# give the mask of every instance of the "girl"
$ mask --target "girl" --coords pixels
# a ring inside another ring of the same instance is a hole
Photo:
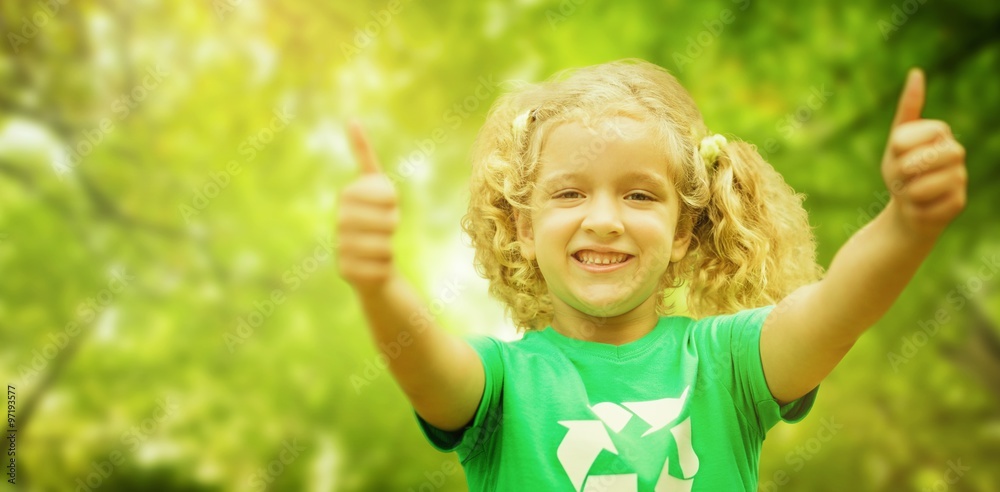
[[[525,336],[509,344],[489,337],[464,340],[419,318],[420,300],[392,265],[391,235],[398,222],[396,195],[357,124],[352,127],[352,142],[365,173],[343,191],[339,214],[339,269],[358,294],[375,340],[390,362],[390,370],[412,403],[423,431],[438,450],[457,450],[472,490],[619,491],[756,490],[759,455],[767,431],[779,421],[798,422],[811,410],[819,384],[869,326],[886,313],[945,227],[965,206],[964,152],[944,122],[920,119],[924,90],[922,72],[910,71],[882,162],[883,179],[893,196],[883,211],[843,246],[824,275],[815,260],[815,245],[801,199],[749,144],[708,132],[693,101],[672,75],[649,62],[626,60],[578,70],[500,97],[491,110],[474,147],[470,206],[462,224],[476,248],[476,266]],[[685,300],[686,312],[674,307]]]

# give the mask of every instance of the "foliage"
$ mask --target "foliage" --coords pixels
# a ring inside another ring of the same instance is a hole
[[[511,79],[539,80],[562,69],[629,57],[645,58],[673,70],[699,103],[711,129],[755,143],[793,187],[805,193],[824,262],[884,201],[878,163],[906,68],[919,64],[929,73],[927,117],[946,119],[969,151],[970,202],[888,316],[866,335],[824,385],[810,419],[771,431],[761,468],[762,490],[841,490],[847,482],[859,490],[940,489],[950,462],[972,467],[948,490],[1000,490],[994,458],[1000,450],[1000,295],[994,270],[1000,247],[995,211],[1000,208],[997,125],[1000,5],[984,1],[956,4],[913,0],[857,5],[829,2],[588,2],[584,0],[498,2],[282,2],[251,0],[196,2],[84,0],[76,2],[2,2],[0,8],[0,272],[0,375],[18,391],[18,484],[26,490],[66,490],[77,486],[154,490],[427,490],[465,490],[462,473],[448,474],[456,458],[434,452],[420,436],[407,403],[377,360],[354,295],[335,273],[330,255],[337,191],[357,174],[343,135],[348,118],[364,121],[401,192],[404,218],[398,241],[401,267],[424,294],[442,323],[455,331],[512,335],[511,327],[474,272],[458,224],[467,200],[468,150],[489,105]]]

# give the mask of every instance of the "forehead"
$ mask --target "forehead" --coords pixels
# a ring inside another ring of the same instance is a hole
[[[624,174],[632,175],[653,174],[669,178],[673,173],[661,132],[651,123],[626,117],[613,117],[589,121],[573,120],[557,124],[544,139],[539,158],[540,169],[539,181],[559,175],[573,174],[600,175],[605,177]]]

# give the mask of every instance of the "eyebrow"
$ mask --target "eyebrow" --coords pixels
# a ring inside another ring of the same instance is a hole
[[[550,175],[539,181],[538,185],[542,188],[549,188],[559,186],[576,178],[582,173],[576,172],[560,172]]]
[[[619,181],[637,181],[665,188],[669,188],[670,185],[668,180],[658,174],[651,171],[641,170],[643,171],[630,171],[620,176]],[[576,171],[563,171],[551,175],[540,181],[540,186],[546,189],[559,186],[584,176],[586,174]]]
[[[668,180],[659,174],[651,171],[631,171],[626,173],[622,176],[622,180],[643,182],[663,187],[664,189],[669,188],[670,184]]]

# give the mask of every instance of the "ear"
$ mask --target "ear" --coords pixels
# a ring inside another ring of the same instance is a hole
[[[670,262],[679,262],[686,256],[692,237],[692,232],[690,229],[685,231],[675,231],[675,234],[680,234],[675,236],[672,247]]]
[[[520,252],[523,257],[530,261],[535,260],[535,246],[533,230],[530,215],[520,213],[516,211],[514,213],[516,225],[516,230],[517,238],[520,243]]]

